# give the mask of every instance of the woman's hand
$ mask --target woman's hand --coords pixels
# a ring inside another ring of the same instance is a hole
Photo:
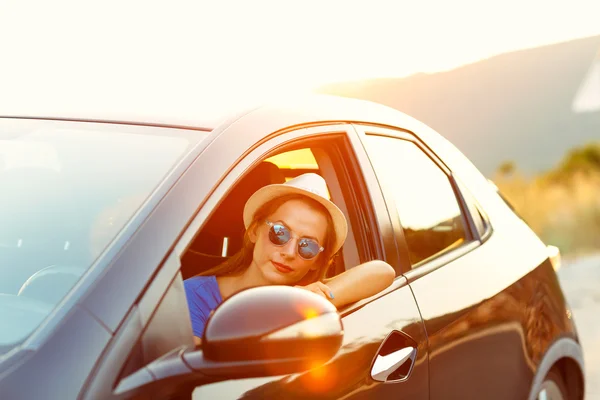
[[[318,281],[305,286],[302,286],[298,285],[294,287],[296,287],[304,289],[320,295],[329,300],[334,299],[334,295],[331,289],[325,284],[321,282]]]

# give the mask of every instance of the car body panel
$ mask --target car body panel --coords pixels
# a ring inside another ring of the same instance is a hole
[[[410,284],[419,303],[427,330],[431,355],[430,362],[431,399],[442,399],[450,396],[469,398],[489,389],[488,398],[524,398],[529,393],[535,373],[543,355],[553,341],[565,334],[575,339],[574,327],[568,318],[566,304],[549,260],[516,282],[496,292],[497,274],[493,264],[484,262],[492,257],[482,257],[479,263],[456,265],[450,264]],[[484,269],[481,274],[469,274],[473,279],[465,278],[462,270],[470,267]]]

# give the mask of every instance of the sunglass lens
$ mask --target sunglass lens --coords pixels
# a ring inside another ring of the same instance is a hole
[[[272,243],[276,245],[283,245],[287,243],[291,238],[291,234],[289,230],[284,226],[280,224],[273,224],[269,231],[269,238]]]
[[[320,250],[320,245],[316,241],[309,239],[301,239],[298,244],[298,254],[303,258],[307,259],[311,259],[317,256]]]

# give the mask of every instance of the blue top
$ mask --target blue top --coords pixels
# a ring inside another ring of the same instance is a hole
[[[220,292],[215,276],[195,276],[185,280],[184,284],[194,336],[201,338],[203,333],[206,322],[211,312],[223,301]]]

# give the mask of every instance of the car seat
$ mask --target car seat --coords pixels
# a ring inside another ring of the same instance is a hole
[[[217,265],[223,262],[229,257],[239,251],[242,247],[245,230],[243,219],[243,208],[249,197],[260,188],[266,185],[285,182],[285,177],[278,167],[270,162],[264,161],[243,177],[226,196],[225,198],[209,218],[186,252],[182,257],[182,274],[185,279]],[[227,238],[226,253],[223,257],[224,239]]]

